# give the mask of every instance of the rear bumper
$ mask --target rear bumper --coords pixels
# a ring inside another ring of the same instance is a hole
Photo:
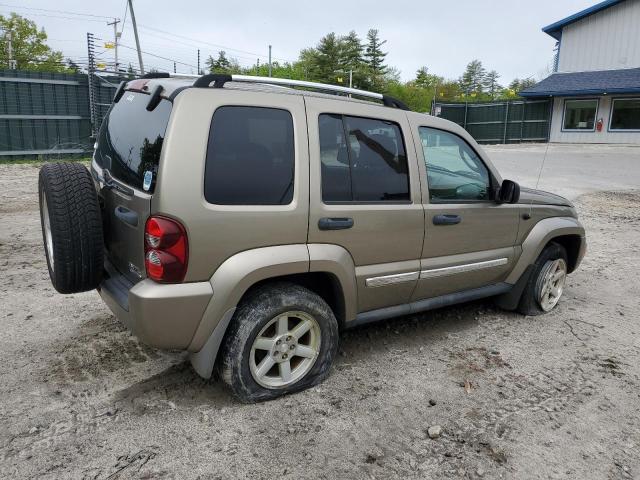
[[[148,279],[143,280],[134,285],[119,274],[106,277],[98,288],[99,294],[112,312],[121,321],[144,343],[156,348],[185,350],[189,345],[202,318],[206,308],[213,295],[213,291],[210,282],[203,282],[179,284],[160,284]]]

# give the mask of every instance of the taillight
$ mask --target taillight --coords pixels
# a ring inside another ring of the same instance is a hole
[[[182,225],[176,221],[165,217],[153,216],[147,220],[145,227],[145,268],[148,277],[157,282],[164,283],[181,283],[186,273],[188,261],[188,244],[186,231]]]

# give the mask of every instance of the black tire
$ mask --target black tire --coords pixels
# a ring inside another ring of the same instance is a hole
[[[518,305],[518,311],[522,314],[531,316],[540,315],[546,313],[541,307],[536,297],[537,291],[537,285],[541,277],[544,273],[545,265],[550,261],[561,259],[567,264],[567,254],[565,248],[557,243],[551,242],[544,249],[536,260],[531,274],[524,289]]]
[[[60,163],[48,163],[41,168],[39,176],[39,198],[41,222],[45,254],[52,284],[57,291],[64,294],[83,292],[95,289],[100,283],[102,277],[104,254],[102,220],[96,191],[90,174],[86,167],[78,163]],[[50,241],[52,256],[48,251],[45,225],[47,212],[51,236]]]
[[[331,309],[323,299],[309,290],[298,285],[284,282],[265,285],[249,293],[239,306],[226,333],[221,352],[220,375],[238,399],[247,403],[268,400],[306,389],[319,383],[327,376],[338,349],[339,331],[336,319]],[[282,387],[267,388],[257,383],[250,370],[250,358],[252,346],[260,331],[275,317],[292,310],[305,312],[315,319],[319,327],[321,336],[319,351],[314,364],[306,374],[295,383]]]

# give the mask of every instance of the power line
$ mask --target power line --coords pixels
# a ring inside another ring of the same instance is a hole
[[[170,58],[162,56],[141,50],[141,53],[157,58],[169,61],[178,63],[184,65],[191,66],[189,67],[198,68],[194,65],[183,62]],[[131,50],[138,50],[134,47],[131,47],[123,44],[118,44],[122,47]]]
[[[52,15],[37,13],[28,13],[29,16],[35,16],[51,18],[63,19],[79,21],[88,22],[86,21],[103,23],[105,21],[94,19],[88,18],[68,17],[64,16]],[[12,11],[8,11],[10,12],[4,12],[5,14],[8,13],[16,13]]]
[[[251,55],[254,57],[268,58],[268,55],[264,55],[244,50],[236,49],[224,45],[216,44],[199,40],[181,35],[176,34],[163,30],[147,26],[141,24],[138,26],[144,29],[158,32],[175,37],[180,38],[194,42],[200,44],[208,45],[216,48],[225,49],[225,51],[239,52]],[[283,61],[290,62],[291,60],[275,57],[271,57],[274,59],[278,59]]]
[[[58,13],[70,15],[76,15],[81,16],[98,18],[105,19],[112,19],[109,17],[98,15],[86,13],[68,11],[48,9],[29,7],[19,6],[0,3],[0,6],[12,8],[16,8],[20,9],[40,11],[54,13]]]

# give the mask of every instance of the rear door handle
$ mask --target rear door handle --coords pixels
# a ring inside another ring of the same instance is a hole
[[[121,206],[117,206],[114,213],[117,218],[125,223],[134,227],[138,227],[138,215],[137,213],[126,208]]]
[[[318,222],[318,226],[320,230],[335,230],[348,229],[354,226],[354,222],[352,218],[321,218]]]
[[[442,214],[433,216],[433,225],[452,225],[459,224],[462,219],[459,215],[449,214]]]

